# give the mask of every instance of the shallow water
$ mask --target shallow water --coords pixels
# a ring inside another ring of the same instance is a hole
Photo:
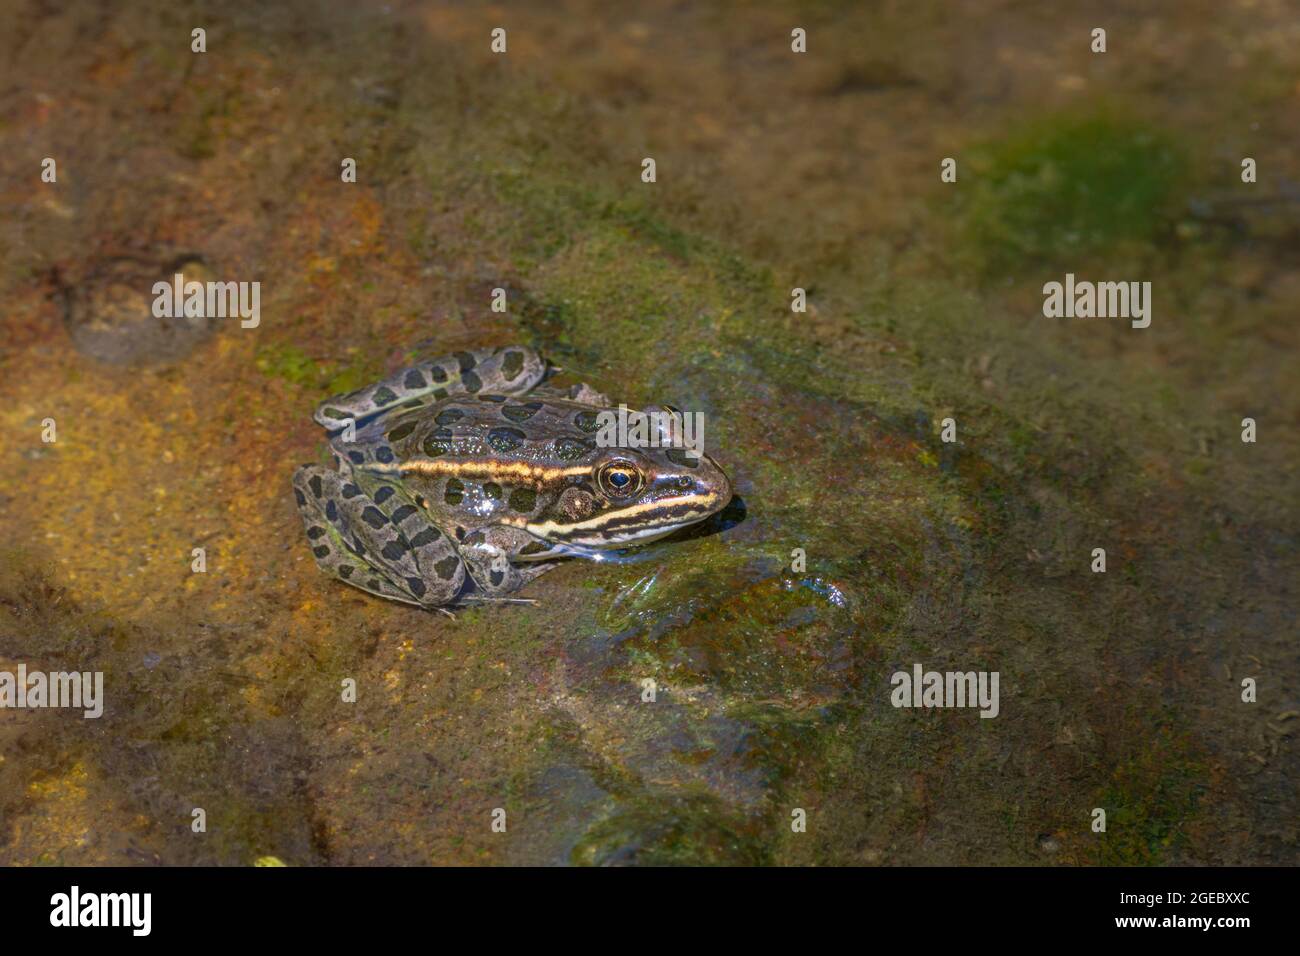
[[[0,354],[0,669],[102,670],[108,693],[103,718],[0,709],[0,861],[7,863],[568,863],[1296,863],[1296,460],[1297,130],[1295,20],[1285,5],[1154,4],[1140,16],[1109,12],[1110,53],[1091,55],[1080,16],[1001,2],[964,12],[907,4],[690,8],[643,2],[632,21],[585,2],[539,10],[487,4],[205,9],[147,3],[119,13],[76,2],[60,12],[18,3],[2,14],[3,344]],[[423,355],[519,341],[629,405],[660,401],[706,414],[708,450],[727,468],[741,501],[708,527],[651,546],[624,562],[566,564],[527,588],[537,605],[463,610],[455,621],[370,598],[320,575],[302,536],[288,475],[324,452],[312,407]],[[149,288],[177,269],[262,284],[260,325],[153,321]],[[1040,287],[1066,274],[1153,282],[1154,323],[1044,319]],[[893,708],[890,675],[920,662],[928,669],[1000,672],[1001,713]],[[1256,157],[1261,181],[1243,193],[1239,156]],[[789,53],[791,24],[809,29],[809,54]],[[191,54],[187,31],[207,22],[208,53]],[[509,26],[508,55],[490,54],[488,33]],[[939,182],[941,157],[958,157],[958,183]],[[58,184],[38,182],[42,157],[57,158]],[[1240,703],[1242,677],[1259,681],[1259,703]],[[1239,422],[1257,418],[1260,441],[1243,445]],[[340,183],[341,158],[357,159],[358,182]],[[793,287],[808,289],[809,311],[790,313]],[[642,157],[657,158],[658,182],[640,182]],[[492,288],[508,289],[509,312],[490,311]],[[1107,573],[1090,573],[1092,548],[1107,548]],[[1107,809],[1108,833],[1091,832],[1092,808]]]

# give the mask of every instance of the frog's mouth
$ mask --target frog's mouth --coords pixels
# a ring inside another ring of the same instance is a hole
[[[610,560],[609,552],[640,546],[663,538],[707,518],[717,509],[715,496],[693,495],[656,502],[655,514],[669,514],[680,519],[666,523],[646,520],[645,516],[618,514],[606,515],[567,526],[548,521],[524,526],[526,530],[550,546],[547,551],[527,556],[527,560],[545,560],[560,556],[580,557],[592,560]]]

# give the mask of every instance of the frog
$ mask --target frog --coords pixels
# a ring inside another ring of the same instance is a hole
[[[668,423],[681,420],[675,407],[655,404],[639,409],[659,422],[658,441],[615,444],[601,428],[601,412],[615,412],[613,402],[587,383],[557,389],[548,382],[557,371],[533,348],[511,345],[462,351],[412,365],[370,385],[320,402],[312,418],[327,431],[334,467],[303,463],[292,475],[292,488],[314,559],[322,572],[369,594],[408,605],[439,610],[487,602],[530,602],[515,594],[539,576],[572,559],[605,560],[702,522],[726,508],[732,497],[731,480],[715,460],[701,450],[681,447]]]

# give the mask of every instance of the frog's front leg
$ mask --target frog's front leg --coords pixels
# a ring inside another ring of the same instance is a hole
[[[460,552],[473,582],[484,595],[491,597],[506,595],[521,588],[530,581],[554,567],[556,562],[528,562],[516,563],[513,559],[528,547],[538,545],[539,539],[520,528],[502,525],[492,525],[469,533],[460,544]]]

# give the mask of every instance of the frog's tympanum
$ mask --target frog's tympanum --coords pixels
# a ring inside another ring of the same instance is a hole
[[[561,391],[540,384],[547,374],[547,364],[531,349],[515,346],[461,353],[408,368],[375,385],[325,401],[315,412],[315,421],[334,432],[330,443],[338,469],[304,464],[293,476],[295,495],[317,563],[328,573],[371,594],[428,608],[505,597],[567,557],[597,557],[607,551],[643,544],[704,519],[723,508],[732,496],[728,478],[712,459],[677,447],[599,447],[597,417],[611,402],[585,384]]]

